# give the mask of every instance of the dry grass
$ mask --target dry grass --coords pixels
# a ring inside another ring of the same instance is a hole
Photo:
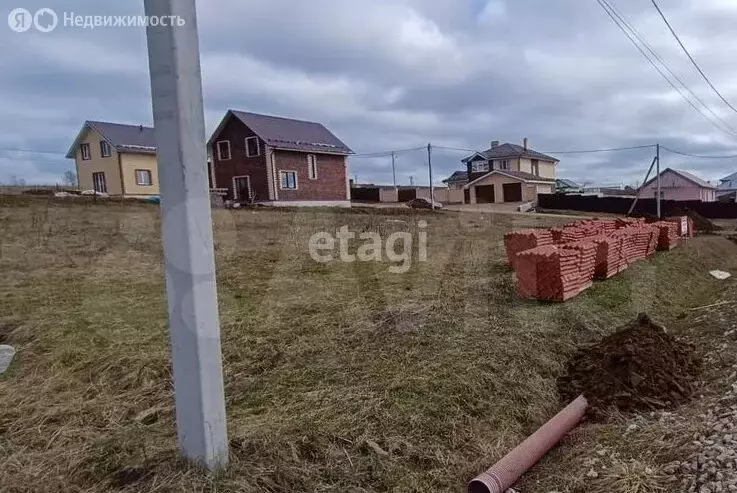
[[[1,198],[0,203],[0,273],[0,341],[15,345],[19,350],[11,370],[0,379],[0,487],[5,491],[270,491],[370,492],[456,491],[560,408],[554,382],[578,344],[592,342],[641,310],[672,323],[685,308],[710,300],[724,285],[706,275],[708,268],[737,268],[737,246],[720,237],[700,237],[684,247],[642,263],[565,304],[525,302],[514,295],[512,274],[505,265],[502,237],[510,228],[558,224],[566,219],[465,213],[429,215],[390,211],[216,211],[214,219],[231,463],[228,471],[213,477],[176,460],[158,208],[147,205],[66,203]],[[355,231],[416,231],[419,219],[428,221],[429,262],[415,262],[407,274],[391,274],[388,263],[315,263],[308,257],[307,242],[312,233],[348,225]],[[525,491],[544,491],[550,485],[573,490],[580,478],[578,468],[569,474],[532,476]],[[576,459],[556,453],[537,470]],[[591,443],[575,433],[571,440]],[[659,491],[646,485],[637,491]]]

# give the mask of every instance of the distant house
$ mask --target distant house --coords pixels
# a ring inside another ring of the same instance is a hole
[[[635,197],[637,194],[637,189],[629,186],[622,187],[600,186],[587,186],[580,189],[580,194],[586,196],[609,197]]]
[[[507,143],[501,144],[497,141],[492,141],[490,148],[485,151],[476,153],[462,160],[466,167],[466,180],[462,187],[464,191],[464,202],[472,204],[487,203],[535,201],[539,193],[552,193],[555,188],[556,167],[558,160],[550,156],[540,153],[529,148],[527,139],[523,139],[523,146]],[[461,172],[456,172],[445,181],[450,185],[453,180],[455,187],[460,182]]]
[[[577,192],[582,190],[582,186],[572,181],[567,179],[560,178],[555,180],[555,191],[563,193],[573,192]]]
[[[661,198],[666,200],[685,201],[697,201],[712,202],[716,201],[716,187],[704,180],[686,171],[678,170],[668,168],[660,173],[661,189]],[[657,198],[657,176],[640,188],[640,198]]]
[[[455,171],[451,176],[441,181],[450,189],[462,189],[468,182],[468,175],[467,171],[463,170],[464,171]]]
[[[719,182],[720,182],[717,188],[717,196],[720,197],[731,193],[737,191],[737,172],[720,179]]]
[[[79,185],[82,190],[91,190],[116,196],[143,197],[159,194],[159,187],[155,137],[153,128],[140,125],[132,125],[95,121],[86,121],[71,146],[66,157],[75,160]]]
[[[354,152],[326,128],[318,123],[232,110],[228,111],[208,142],[213,164],[212,168],[214,187],[228,189],[228,198],[241,203],[251,202],[268,203],[274,205],[350,205],[350,193],[347,157]]]

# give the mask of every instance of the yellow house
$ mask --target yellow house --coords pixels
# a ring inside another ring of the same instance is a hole
[[[467,169],[463,171],[457,171],[444,182],[464,190],[464,203],[532,202],[537,200],[537,195],[543,193],[553,193],[555,189],[556,168],[558,160],[552,157],[530,149],[526,137],[520,145],[507,143],[501,144],[497,141],[492,141],[489,150],[476,153],[462,160]]]
[[[137,125],[129,125],[105,122],[86,121],[67,154],[66,158],[75,159],[78,182],[81,190],[93,190],[115,196],[138,197],[145,197],[159,194],[159,185],[154,128]]]

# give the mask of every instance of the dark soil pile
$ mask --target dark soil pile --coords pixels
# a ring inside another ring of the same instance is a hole
[[[695,230],[708,233],[716,231],[722,230],[723,228],[715,224],[710,220],[697,212],[686,208],[682,210],[677,208],[669,213],[670,216],[681,216],[686,215],[693,220]]]
[[[566,403],[583,393],[589,402],[589,417],[602,420],[614,409],[624,412],[667,408],[688,400],[694,391],[695,376],[699,373],[701,363],[690,345],[678,341],[646,315],[640,315],[636,321],[611,335],[596,345],[579,351],[569,362],[567,375],[558,378],[558,391]]]

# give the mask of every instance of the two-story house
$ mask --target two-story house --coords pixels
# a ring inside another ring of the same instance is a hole
[[[350,192],[347,156],[354,152],[324,126],[318,123],[232,110],[228,111],[208,142],[212,159],[212,177],[215,188],[228,189],[229,198],[240,203],[258,202],[273,205],[301,205],[350,206]]]
[[[492,141],[489,149],[469,156],[462,160],[465,165],[464,202],[469,204],[535,201],[539,193],[553,193],[555,189],[556,167],[558,160],[550,156],[540,153],[529,148],[526,137],[521,146],[509,143],[501,144],[497,141]],[[455,172],[447,181],[450,185],[451,180],[458,187],[462,181],[462,172]]]
[[[155,136],[153,128],[140,125],[132,125],[86,120],[65,157],[75,160],[79,188],[83,190],[93,190],[111,195],[133,197],[145,197],[159,194]]]

